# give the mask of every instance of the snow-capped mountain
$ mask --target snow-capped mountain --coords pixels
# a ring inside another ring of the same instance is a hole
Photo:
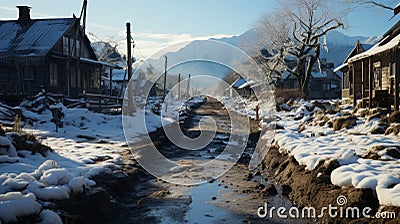
[[[359,41],[363,44],[374,44],[381,38],[373,36],[369,37],[359,36],[349,36],[337,31],[331,31],[327,36],[327,43],[328,51],[322,50],[321,53],[321,58],[326,58],[328,62],[331,62],[338,66],[343,63],[343,62],[358,41]],[[179,50],[175,52],[170,52],[166,54],[169,57],[173,58],[177,61],[183,61],[188,59],[186,58],[200,58],[214,53],[219,58],[224,58],[227,60],[234,60],[235,55],[230,55],[229,52],[222,52],[211,43],[207,43],[207,41],[199,40],[195,40]],[[254,29],[251,29],[241,35],[217,39],[213,38],[209,40],[216,41],[220,41],[234,46],[248,52],[248,46],[250,46],[258,43],[259,39],[257,33]]]

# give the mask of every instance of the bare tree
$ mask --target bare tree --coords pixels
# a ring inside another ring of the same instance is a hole
[[[321,48],[326,48],[326,34],[331,31],[343,26],[339,18],[331,13],[330,7],[332,7],[329,0],[294,0],[290,1],[278,1],[278,9],[262,18],[257,25],[257,29],[262,35],[264,40],[265,46],[273,56],[269,59],[273,61],[272,66],[279,63],[284,65],[288,71],[296,77],[301,91],[308,97],[309,91],[309,83],[312,70],[316,62],[319,62]]]
[[[395,7],[397,3],[397,0],[387,0],[373,1],[355,0],[344,0],[345,3],[357,5],[366,5],[377,6],[386,9],[390,10],[394,10]]]
[[[356,7],[362,5],[367,5],[381,8],[393,11],[394,15],[392,16],[395,16],[400,13],[400,5],[398,2],[398,0],[388,0],[372,1],[354,0],[343,0],[344,2],[344,3],[352,5]]]

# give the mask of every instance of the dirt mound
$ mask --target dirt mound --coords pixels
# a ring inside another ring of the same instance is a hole
[[[346,128],[347,129],[356,126],[357,122],[357,118],[354,116],[341,116],[343,117],[339,117],[335,119],[334,118],[333,125],[333,130],[336,131]]]
[[[279,148],[276,146],[272,146],[269,151],[263,162],[268,171],[274,174],[277,181],[282,187],[285,185],[286,193],[295,206],[300,208],[308,206],[314,207],[317,211],[321,211],[322,208],[330,205],[337,206],[337,200],[339,196],[345,196],[347,200],[346,207],[354,207],[363,208],[368,207],[372,208],[371,215],[378,211],[396,211],[396,215],[400,210],[400,208],[387,207],[383,209],[379,207],[379,203],[373,191],[369,189],[356,189],[353,187],[343,188],[333,185],[330,179],[330,175],[333,170],[339,166],[335,160],[328,163],[322,164],[312,171],[305,170],[304,166],[299,165],[293,157],[279,153]],[[388,221],[385,223],[397,223],[398,220],[367,219],[363,218],[357,219],[331,218],[327,212],[321,220],[317,220],[318,222],[322,221],[326,223],[384,223],[381,221]]]

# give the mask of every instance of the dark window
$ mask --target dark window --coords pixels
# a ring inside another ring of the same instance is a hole
[[[69,46],[69,38],[67,37],[63,37],[63,54],[66,55],[70,55]]]
[[[51,63],[50,66],[50,86],[58,86],[58,68],[57,64],[53,63]]]
[[[9,79],[9,69],[6,67],[0,67],[0,80],[4,81],[8,81]]]
[[[31,81],[35,80],[35,67],[33,66],[28,66],[24,68],[24,75],[23,77],[25,81]]]

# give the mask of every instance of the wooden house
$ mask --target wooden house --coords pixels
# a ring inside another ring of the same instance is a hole
[[[90,44],[89,40],[80,24],[80,18],[69,18],[43,19],[30,19],[30,7],[24,6],[18,6],[19,12],[19,18],[15,20],[0,21],[0,96],[6,99],[15,99],[27,96],[34,95],[43,89],[47,91],[66,95],[67,96],[76,97],[85,92],[97,92],[100,88],[101,79],[100,75],[101,69],[106,63],[99,62]]]
[[[400,67],[400,53],[399,49],[400,43],[400,21],[385,33],[379,43],[364,52],[355,55],[348,59],[347,64],[347,68],[349,72],[349,95],[353,102],[354,107],[359,99],[362,103],[362,106],[371,108],[374,107],[385,107],[392,108],[397,111],[400,103],[399,99]]]
[[[312,69],[309,85],[309,99],[336,99],[341,98],[341,77],[334,72],[332,63],[327,63],[326,59],[323,59],[321,63],[321,68],[314,66],[313,71]],[[299,89],[298,81],[296,77],[292,74],[287,71],[285,71],[282,76],[281,80],[282,84],[281,83],[281,88],[286,89]]]
[[[353,88],[351,88],[353,85],[353,74],[351,70],[349,70],[348,62],[350,58],[351,58],[370,49],[373,45],[366,44],[362,44],[358,41],[356,44],[349,54],[345,59],[342,65],[334,69],[334,72],[338,73],[339,71],[342,75],[342,99],[345,99],[352,98],[354,93],[353,92]],[[356,92],[356,97],[358,94],[360,98],[360,92]],[[357,85],[361,85],[361,83],[357,83]]]

